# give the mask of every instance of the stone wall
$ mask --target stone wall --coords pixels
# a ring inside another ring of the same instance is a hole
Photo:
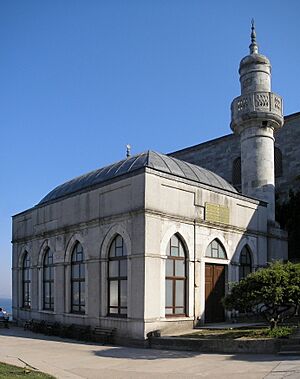
[[[181,159],[208,169],[216,173],[221,176],[229,182],[232,183],[232,162],[241,155],[240,150],[239,138],[232,134],[226,136],[181,150],[171,153],[170,155],[176,158]]]
[[[275,146],[280,148],[282,155],[282,162],[283,176],[276,178],[276,191],[280,196],[282,198],[286,198],[290,189],[296,191],[300,191],[300,143],[299,145],[300,137],[300,112],[285,117],[285,122],[283,127],[275,136]]]
[[[144,339],[149,331],[157,330],[175,330],[192,328],[194,322],[204,323],[205,319],[205,264],[218,264],[225,267],[224,291],[228,290],[229,283],[239,279],[239,259],[243,247],[247,246],[251,252],[253,270],[265,265],[268,260],[268,243],[267,214],[266,204],[243,196],[234,191],[221,189],[172,175],[148,167],[144,172],[73,195],[40,205],[13,217],[13,318],[19,322],[32,319],[86,326],[117,329],[117,337]],[[185,248],[186,258],[185,274],[186,278],[185,307],[183,317],[166,317],[165,286],[167,247],[170,240],[177,233]],[[117,317],[109,313],[108,254],[111,243],[116,234],[122,235],[128,254],[127,305],[127,318]],[[72,289],[71,271],[72,253],[77,242],[81,244],[84,254],[85,280],[85,312],[77,315],[71,305]],[[44,309],[43,270],[45,253],[49,248],[54,254],[54,309]],[[27,252],[30,258],[31,305],[23,308],[23,273],[22,266]],[[225,257],[206,255],[207,248],[213,240],[219,241],[225,252]],[[283,254],[285,248],[281,246],[278,254]]]
[[[225,136],[168,154],[174,157],[193,163],[210,170],[221,176],[232,184],[232,171],[233,161],[241,155],[239,137],[230,134]],[[275,178],[276,193],[279,195],[281,200],[287,199],[290,188],[295,191],[300,190],[300,112],[285,117],[284,127],[275,134],[275,146],[281,150],[282,156],[282,176]]]

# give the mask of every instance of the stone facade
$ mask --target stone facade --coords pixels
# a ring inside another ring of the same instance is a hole
[[[158,329],[165,333],[192,328],[194,324],[205,322],[205,268],[207,264],[222,264],[226,269],[225,290],[228,291],[228,283],[239,279],[239,260],[242,249],[247,246],[251,252],[253,270],[286,251],[285,235],[270,236],[267,226],[267,208],[265,203],[241,195],[234,191],[210,186],[146,166],[143,172],[137,171],[108,183],[104,182],[99,188],[85,190],[44,203],[13,217],[13,318],[21,322],[30,319],[48,320],[69,324],[79,324],[112,328],[117,328],[118,335],[138,339],[146,338],[148,332]],[[127,317],[114,317],[108,314],[108,254],[112,240],[117,235],[122,235],[128,254]],[[172,317],[166,316],[166,252],[169,241],[175,235],[179,236],[185,248],[186,260],[185,315]],[[71,310],[71,253],[77,241],[82,245],[85,256],[85,314],[77,314]],[[43,271],[44,254],[49,248],[54,254],[54,309],[44,310]],[[23,307],[23,264],[24,254],[30,254],[30,280],[31,302],[29,307]],[[228,209],[227,221],[209,219],[207,209],[211,203]],[[208,247],[214,239],[221,243],[226,253],[224,259],[208,257],[206,253]],[[273,256],[268,256],[268,245],[273,238],[277,241]],[[169,165],[177,162],[168,158]]]

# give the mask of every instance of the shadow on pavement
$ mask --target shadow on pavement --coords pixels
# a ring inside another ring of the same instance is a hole
[[[98,350],[100,351],[94,350],[93,352],[96,356],[106,358],[116,358],[138,360],[150,360],[167,359],[190,358],[194,357],[202,354],[198,352],[185,351],[165,350],[160,350],[140,348],[120,347],[112,347],[114,348],[109,348],[105,350]]]
[[[183,358],[187,358],[199,355],[199,352],[193,352],[149,349],[146,348],[122,347],[115,345],[104,345],[101,343],[80,341],[73,339],[69,339],[56,336],[50,336],[25,330],[20,327],[13,326],[8,329],[0,329],[0,336],[29,339],[33,340],[50,341],[65,344],[74,344],[79,345],[92,346],[91,351],[95,356],[118,358],[154,360],[158,359]],[[98,345],[101,350],[96,350]]]
[[[93,346],[90,351],[96,356],[105,358],[106,357],[121,359],[144,360],[174,359],[183,358],[190,358],[208,354],[194,351],[174,350],[163,350],[142,348],[111,346],[88,342],[81,341],[53,336],[49,336],[32,332],[19,327],[13,326],[8,329],[0,328],[0,336],[11,337],[16,337],[35,340],[47,341],[51,341],[66,344],[72,344]],[[300,356],[287,356],[267,354],[210,354],[213,355],[226,355],[226,359],[234,361],[257,362],[290,362],[300,367]],[[99,350],[94,350],[98,347],[99,345]]]
[[[24,330],[23,328],[15,326],[13,326],[8,329],[5,328],[1,329],[0,327],[0,338],[1,336],[10,337],[17,337],[36,340],[51,341],[63,343],[74,344],[95,345],[102,345],[100,344],[94,343],[72,339],[64,338],[57,336],[50,336],[39,333],[35,333],[28,330]]]
[[[300,356],[287,355],[287,356],[280,355],[274,354],[234,354],[229,356],[228,355],[228,359],[237,361],[258,362],[277,362],[290,361],[292,362],[297,360],[300,368]]]

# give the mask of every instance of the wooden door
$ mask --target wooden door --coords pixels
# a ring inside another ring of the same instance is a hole
[[[205,322],[221,322],[225,320],[225,315],[224,308],[221,301],[225,294],[225,265],[210,264],[206,264],[205,267]]]

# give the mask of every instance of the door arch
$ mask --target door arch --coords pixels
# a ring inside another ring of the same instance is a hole
[[[221,322],[225,320],[225,310],[221,301],[225,294],[225,281],[227,268],[226,267],[225,261],[227,261],[227,255],[224,247],[218,239],[214,239],[207,247],[205,256],[207,260],[205,264],[205,323],[216,322]]]

